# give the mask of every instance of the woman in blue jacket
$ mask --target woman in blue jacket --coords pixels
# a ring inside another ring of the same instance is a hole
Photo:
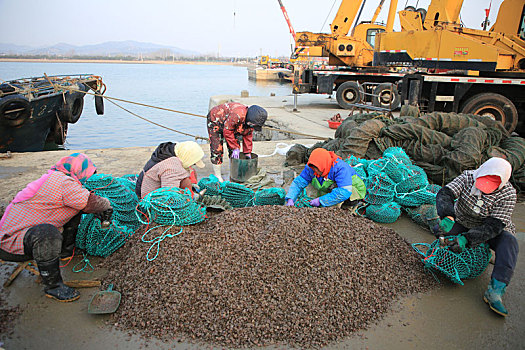
[[[366,193],[366,188],[363,180],[359,177],[354,169],[333,152],[320,148],[316,148],[311,154],[305,167],[299,176],[294,179],[286,196],[286,206],[293,206],[299,195],[310,183],[318,190],[319,197],[310,201],[310,205],[327,207],[336,205],[347,200],[353,201],[363,199]]]

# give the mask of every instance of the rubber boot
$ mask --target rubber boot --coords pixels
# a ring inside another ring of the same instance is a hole
[[[493,311],[502,316],[506,317],[508,314],[508,312],[504,305],[502,301],[502,297],[506,291],[506,284],[497,280],[494,278],[492,278],[487,290],[484,295],[484,300],[490,307]]]
[[[78,291],[65,285],[64,284],[61,276],[58,257],[48,262],[36,262],[44,285],[44,291],[47,297],[63,302],[70,302],[79,299],[80,295]]]
[[[70,258],[73,254],[73,253],[75,246],[76,237],[78,229],[78,227],[64,227],[62,245],[60,256],[61,261],[62,260],[66,260]]]
[[[219,164],[212,164],[213,169],[214,173],[214,175],[218,178],[220,182],[224,182],[224,181],[221,175],[221,165]]]

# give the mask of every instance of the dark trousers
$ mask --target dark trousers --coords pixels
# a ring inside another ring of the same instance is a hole
[[[512,277],[517,261],[519,250],[519,246],[516,237],[509,232],[504,230],[501,234],[487,241],[490,248],[495,251],[496,257],[493,270],[491,277],[508,285]],[[455,235],[469,231],[464,226],[456,222],[450,231],[446,235]]]
[[[43,224],[37,225],[31,228],[25,233],[23,242],[24,250],[24,254],[13,254],[0,249],[0,259],[7,261],[19,262],[23,261],[32,260],[47,262],[59,257],[60,253],[66,247],[63,245],[74,245],[76,234],[81,216],[81,212],[64,225],[64,233],[62,234],[55,226],[48,224]]]

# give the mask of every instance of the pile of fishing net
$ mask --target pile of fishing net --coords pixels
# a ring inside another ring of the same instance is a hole
[[[106,228],[101,227],[101,221],[92,214],[83,214],[81,220],[76,238],[76,247],[84,250],[90,255],[105,257],[110,255],[124,244],[125,242],[141,224],[135,214],[135,210],[138,200],[133,187],[129,186],[129,181],[125,178],[119,178],[104,174],[95,174],[90,177],[84,185],[89,191],[99,196],[107,198],[110,202],[113,210],[110,227]]]
[[[510,136],[501,123],[488,117],[482,116],[452,113],[432,113],[421,115],[403,107],[400,118],[389,119],[384,115],[376,113],[361,113],[352,115],[345,119],[335,133],[335,138],[320,142],[309,148],[302,145],[294,145],[286,155],[287,165],[305,164],[312,150],[321,147],[333,152],[344,158],[352,155],[361,159],[379,159],[383,152],[391,147],[400,147],[407,153],[416,165],[423,169],[433,183],[443,185],[449,182],[466,170],[475,169],[490,157],[505,157],[513,167],[512,183],[519,189],[525,190],[525,139],[517,136]]]
[[[364,200],[366,204],[358,209],[358,213],[376,222],[385,223],[395,222],[399,218],[403,208],[416,223],[431,229],[438,223],[438,217],[435,207],[436,195],[441,186],[430,184],[423,169],[413,164],[403,149],[397,147],[387,148],[380,159],[374,160],[368,160],[351,156],[344,160],[354,168],[365,183],[367,190]]]
[[[221,182],[219,180],[215,175],[211,174],[210,176],[201,179],[198,183],[200,190],[206,189],[205,196],[217,196],[227,201],[232,207],[237,208],[265,205],[283,205],[284,203],[286,193],[284,189],[276,187],[254,190],[242,184],[227,181]]]
[[[415,243],[411,245],[417,252],[423,256],[422,260],[426,269],[433,273],[438,272],[443,274],[448,278],[455,283],[462,285],[464,284],[462,280],[475,278],[481,274],[486,269],[491,257],[491,255],[488,244],[484,243],[472,248],[466,248],[460,253],[455,253],[449,249],[449,245],[440,246],[440,241],[436,239],[433,243],[429,244],[425,243]],[[457,236],[447,236],[444,241],[454,241]],[[421,251],[420,246],[427,248]]]

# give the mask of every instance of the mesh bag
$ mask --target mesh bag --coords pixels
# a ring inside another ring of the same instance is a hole
[[[138,200],[133,188],[127,185],[126,180],[109,175],[103,174],[94,174],[85,182],[84,186],[91,192],[97,195],[108,199],[113,209],[113,213],[111,219],[111,224],[109,228],[102,228],[100,220],[95,218],[93,214],[83,214],[81,220],[77,233],[75,245],[79,248],[85,250],[90,255],[94,255],[104,257],[108,256],[121,247],[140,225],[140,223],[135,214],[135,210]]]
[[[138,176],[137,174],[128,174],[118,178],[118,179],[122,185],[126,186],[129,189],[133,192],[135,192],[136,183]]]
[[[405,208],[406,213],[413,221],[419,225],[432,231],[435,226],[439,224],[439,216],[438,216],[435,203],[433,204],[427,204],[416,207],[410,208]]]
[[[313,207],[308,203],[314,198],[307,196],[306,191],[304,188],[303,190],[299,195],[296,201],[295,202],[294,206],[300,208],[309,207]]]
[[[390,159],[398,163],[406,165],[412,165],[412,162],[409,157],[403,149],[399,147],[390,147],[383,152],[383,157],[389,159]]]
[[[431,204],[436,202],[436,194],[427,190],[426,186],[425,188],[420,189],[407,193],[401,193],[395,192],[395,201],[400,204],[404,206],[413,207],[419,206],[425,204]]]
[[[184,226],[198,223],[204,220],[206,216],[206,210],[191,198],[191,193],[186,189],[184,190],[174,187],[168,188],[160,188],[147,194],[139,204],[140,208],[137,215],[142,223],[147,224],[154,222],[161,225]]]
[[[222,184],[219,180],[215,175],[212,174],[209,176],[201,179],[198,183],[198,185],[201,190],[206,189],[206,194],[212,196],[214,196],[221,195],[222,191]]]
[[[428,187],[428,179],[426,174],[422,168],[417,166],[412,165],[407,167],[408,170],[407,177],[397,184],[395,188],[396,193],[408,193],[420,189]]]
[[[376,175],[368,178],[367,190],[366,192],[365,201],[370,204],[385,204],[393,201],[395,192],[395,183],[386,173],[380,173]]]
[[[488,264],[491,256],[488,245],[485,243],[481,244],[474,248],[465,248],[462,253],[458,254],[451,251],[447,246],[441,247],[438,240],[435,240],[432,244],[420,243],[415,243],[411,245],[417,252],[423,256],[422,261],[427,269],[433,272],[438,271],[442,273],[455,283],[462,285],[464,284],[462,280],[474,278],[478,276],[484,271]],[[458,236],[446,236],[446,240],[453,240]],[[418,247],[423,246],[427,248],[425,252],[421,251]]]
[[[268,189],[263,189],[256,192],[255,195],[254,203],[256,206],[265,205],[284,205],[286,193],[284,189],[280,188],[270,188]]]
[[[379,174],[380,173],[385,173],[384,168],[385,170],[385,168],[389,162],[389,160],[385,158],[380,158],[374,161],[373,161],[368,165],[367,170],[369,177],[372,177]]]
[[[382,223],[393,223],[398,219],[401,214],[401,206],[397,203],[391,202],[386,204],[376,205],[369,205],[366,207],[365,216],[375,222]]]
[[[351,166],[356,172],[361,179],[366,179],[368,175],[367,174],[367,168],[370,161],[353,156],[346,158],[344,161]]]
[[[431,192],[436,194],[441,190],[442,186],[435,184],[429,184],[427,187],[427,191]]]
[[[241,184],[230,182],[224,182],[222,185],[222,192],[221,196],[229,203],[235,208],[249,207],[254,205],[254,198],[255,192],[251,189]]]

